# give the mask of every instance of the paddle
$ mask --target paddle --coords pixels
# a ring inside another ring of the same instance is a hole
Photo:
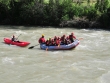
[[[17,40],[21,34],[15,39]]]
[[[80,38],[77,40],[82,40],[84,38]]]
[[[28,49],[30,49],[34,48],[34,47],[39,45],[38,43],[37,45],[29,47]]]

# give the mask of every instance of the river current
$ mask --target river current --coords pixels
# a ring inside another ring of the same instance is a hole
[[[0,82],[3,83],[109,83],[110,81],[110,31],[101,30],[97,29],[93,30],[87,29],[64,28],[56,28],[48,27],[41,28],[43,27],[37,27],[15,26],[0,26]],[[42,36],[40,35],[44,34],[46,39],[50,37],[58,36],[62,36],[63,34],[67,35],[71,34],[72,31],[80,41],[80,43],[76,48],[72,50],[68,50],[64,51],[65,50],[55,51],[49,51],[41,50],[39,46],[39,45],[34,47],[33,49],[27,49],[31,46],[37,45],[38,43],[38,39]],[[31,44],[26,47],[20,47],[12,45],[5,44],[3,40],[6,37],[10,38],[13,36],[11,35],[19,36],[19,40],[23,41],[27,41],[31,43]]]

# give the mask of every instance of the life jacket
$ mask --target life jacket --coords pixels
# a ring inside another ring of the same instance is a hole
[[[65,44],[65,37],[63,35],[61,38],[61,44]]]
[[[46,46],[49,46],[49,40],[46,41]]]
[[[55,42],[53,38],[51,44],[52,42],[52,46],[56,45],[55,44]]]
[[[17,41],[14,35],[13,36],[11,39],[11,41],[16,42]]]
[[[45,38],[42,37],[39,39],[39,43],[45,43]]]
[[[49,44],[51,47],[52,43],[52,40],[50,38],[49,40]]]
[[[15,41],[15,38],[14,37],[10,40]]]
[[[54,39],[54,41],[58,38],[55,36]]]
[[[71,43],[74,42],[73,35],[69,35],[69,40],[70,38]]]
[[[59,45],[59,41],[58,38],[55,42],[55,45],[58,46]]]

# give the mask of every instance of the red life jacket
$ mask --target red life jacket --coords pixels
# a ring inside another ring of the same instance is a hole
[[[39,43],[45,43],[45,38],[42,37],[39,39]]]
[[[46,46],[49,46],[49,40],[46,41]]]

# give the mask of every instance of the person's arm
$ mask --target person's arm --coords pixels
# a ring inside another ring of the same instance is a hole
[[[74,39],[76,39],[76,36],[73,36]]]

